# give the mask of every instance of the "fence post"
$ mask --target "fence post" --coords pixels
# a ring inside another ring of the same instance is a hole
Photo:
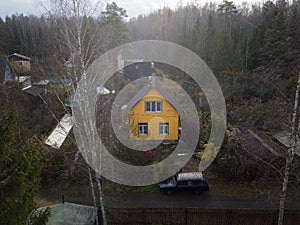
[[[188,210],[189,209],[185,208],[185,225],[189,225],[187,223],[188,217],[187,219],[188,215],[187,217],[188,211]]]

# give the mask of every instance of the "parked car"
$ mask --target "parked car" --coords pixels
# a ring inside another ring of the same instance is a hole
[[[194,192],[195,194],[199,194],[204,191],[208,191],[209,190],[209,186],[206,180],[201,172],[193,172],[191,173],[179,173],[160,183],[159,184],[160,191],[163,193],[170,195],[175,192],[181,191],[185,191]]]

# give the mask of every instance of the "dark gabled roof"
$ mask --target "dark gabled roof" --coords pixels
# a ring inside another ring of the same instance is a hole
[[[180,114],[184,113],[177,101],[175,101],[171,95],[166,91],[156,78],[152,76],[149,83],[144,86],[138,93],[138,94],[134,96],[132,100],[128,103],[125,113],[125,115],[128,115],[130,111],[141,99],[145,97],[148,92],[153,88],[156,88],[158,91],[162,96],[165,99],[175,108],[179,115]]]
[[[261,159],[269,161],[273,160],[274,158],[283,157],[283,150],[279,145],[268,138],[263,132],[248,130],[237,135],[244,149],[251,155],[253,155],[260,158]]]
[[[133,60],[131,61],[124,61],[125,68],[124,66],[123,71],[123,73],[125,78],[130,80],[132,81],[136,80],[140,78],[147,77],[151,75],[153,71],[152,70],[152,63],[150,62],[145,62],[141,60]]]
[[[43,94],[45,93],[45,89],[39,86],[30,86],[26,89],[24,89],[24,92],[29,94],[35,97],[39,97],[38,96]]]

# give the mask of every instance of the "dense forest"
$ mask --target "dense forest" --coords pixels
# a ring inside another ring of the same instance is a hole
[[[163,40],[177,43],[193,51],[201,57],[215,73],[223,89],[227,102],[230,111],[234,111],[239,119],[247,125],[257,126],[262,129],[278,129],[267,117],[279,118],[288,107],[293,96],[300,56],[300,48],[299,44],[300,34],[300,1],[289,2],[282,0],[277,1],[268,1],[263,4],[248,4],[236,5],[232,2],[226,0],[220,5],[213,3],[203,5],[191,4],[174,9],[166,8],[161,9],[148,15],[142,15],[125,22],[126,10],[119,7],[114,3],[110,4],[106,9],[97,13],[97,17],[86,16],[84,20],[87,36],[97,40],[89,51],[83,58],[89,64],[94,59],[106,51],[123,43],[140,40]],[[58,74],[63,74],[63,62],[76,53],[66,46],[66,42],[62,42],[64,35],[61,18],[58,13],[44,15],[39,17],[35,16],[13,15],[0,21],[0,54],[5,55],[16,52],[32,57],[39,66],[38,74],[38,78]],[[244,104],[250,112],[238,115]],[[280,106],[277,110],[272,110],[275,105]],[[72,18],[70,17],[68,22],[71,27]],[[86,41],[85,45],[91,44]],[[272,112],[272,116],[267,115]],[[287,108],[283,109],[284,104]]]
[[[68,73],[65,63],[78,57],[84,68],[88,67],[95,59],[107,51],[124,43],[141,40],[161,40],[177,43],[191,50],[203,59],[212,70],[217,78],[224,93],[228,114],[228,121],[231,125],[269,132],[289,129],[293,107],[296,87],[300,69],[300,0],[289,1],[281,0],[259,3],[236,5],[230,1],[225,0],[222,4],[208,3],[204,5],[190,4],[173,9],[163,8],[148,15],[143,15],[127,20],[126,9],[121,8],[114,3],[107,4],[106,8],[95,11],[94,15],[82,14],[74,15],[59,11],[57,6],[40,16],[12,15],[0,20],[0,57],[4,58],[13,53],[19,53],[32,58],[32,70],[31,75],[33,80],[66,78]],[[7,203],[7,207],[1,204],[1,209],[8,211],[0,216],[13,224],[21,224],[34,207],[32,197],[36,194],[40,180],[41,165],[45,162],[40,153],[45,137],[57,122],[54,118],[64,115],[64,108],[60,106],[61,101],[57,99],[58,95],[63,99],[65,93],[50,92],[44,99],[34,99],[28,96],[24,97],[16,87],[8,88],[0,84],[0,159],[0,200]],[[12,200],[24,198],[25,211],[18,217],[12,217],[18,205]],[[6,183],[6,175],[13,170],[14,181]],[[56,164],[62,157],[58,153],[52,157]],[[68,144],[75,155],[74,144]],[[11,200],[5,197],[6,193],[11,193]],[[79,77],[71,77],[77,81]],[[82,72],[80,67],[77,72]]]
[[[173,10],[166,8],[160,10],[147,16],[140,16],[128,22],[129,33],[131,40],[156,39],[175,42],[184,46],[195,52],[206,62],[216,75],[223,89],[229,110],[234,112],[240,123],[250,127],[254,126],[263,129],[278,129],[278,123],[274,123],[268,119],[279,119],[285,111],[290,109],[291,100],[293,95],[299,67],[300,47],[299,43],[300,33],[300,2],[295,0],[291,3],[280,1],[268,1],[263,4],[249,4],[245,3],[239,6],[234,5],[233,2],[225,1],[219,5],[210,3],[203,6],[190,5]],[[283,109],[284,105],[288,108]]]

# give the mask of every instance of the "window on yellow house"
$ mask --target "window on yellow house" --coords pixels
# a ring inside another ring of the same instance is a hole
[[[138,132],[139,136],[147,136],[148,134],[148,124],[146,123],[139,123],[138,126]]]
[[[146,101],[145,104],[145,112],[162,112],[162,102],[160,101]]]
[[[167,123],[160,123],[159,126],[159,132],[160,136],[167,136],[168,134],[168,130],[169,124]]]

